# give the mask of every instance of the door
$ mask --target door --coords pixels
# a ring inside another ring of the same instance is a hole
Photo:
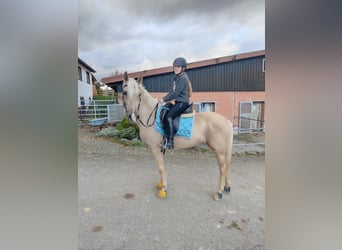
[[[239,133],[242,132],[250,132],[252,127],[251,118],[252,118],[252,114],[253,102],[240,102],[239,122]]]
[[[264,109],[265,103],[262,101],[258,101],[254,102],[240,102],[239,124],[239,133],[242,132],[263,131],[264,129]]]

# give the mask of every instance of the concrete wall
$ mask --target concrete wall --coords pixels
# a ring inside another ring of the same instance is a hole
[[[193,92],[193,96],[189,100],[194,103],[207,102],[215,102],[215,112],[216,112],[222,115],[227,119],[233,122],[235,127],[239,126],[238,125],[238,118],[234,119],[234,115],[235,117],[239,116],[239,110],[240,102],[251,101],[265,101],[265,92]],[[155,98],[161,99],[166,93],[154,92],[150,94]]]

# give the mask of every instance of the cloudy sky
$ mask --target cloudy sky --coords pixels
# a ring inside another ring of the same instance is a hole
[[[161,67],[170,66],[175,58],[179,56],[185,57],[190,62],[214,58],[258,50],[265,49],[265,0],[165,0],[161,1],[153,0],[79,0],[79,10],[78,47],[79,57],[98,71],[95,75],[99,80],[103,77],[111,76],[117,71],[121,73],[125,71],[132,72]]]

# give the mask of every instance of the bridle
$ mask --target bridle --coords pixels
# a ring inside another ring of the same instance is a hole
[[[136,116],[138,121],[145,127],[150,127],[154,125],[156,121],[156,117],[157,111],[156,113],[158,106],[158,101],[154,108],[151,112],[147,120],[146,125],[140,118],[139,113],[141,101],[141,92],[139,95],[139,102],[137,110],[137,114]],[[153,113],[155,113],[154,115],[154,119],[153,123],[149,124],[150,119],[151,119]]]
[[[138,106],[136,112],[134,112],[137,119],[144,127],[150,127],[154,125],[156,121],[157,110],[158,106],[158,101],[157,103],[149,115],[148,120],[147,118],[146,124],[141,120],[139,115],[141,100],[141,93],[139,93],[139,101]],[[123,93],[123,105],[125,109],[126,110],[127,110],[126,107],[124,97],[126,94],[124,90]],[[150,121],[152,116],[154,112],[154,120],[151,124]],[[131,115],[130,113],[129,118],[131,118],[132,113]],[[128,85],[124,85],[123,88],[126,86]]]

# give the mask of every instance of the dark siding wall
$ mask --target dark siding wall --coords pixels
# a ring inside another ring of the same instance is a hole
[[[198,92],[232,91],[265,91],[265,74],[262,70],[262,65],[264,56],[257,57],[240,60],[214,65],[192,69],[186,71],[192,83],[193,91]],[[167,92],[171,89],[174,75],[172,72],[165,74],[147,77],[143,78],[143,83],[146,89],[150,92]],[[118,86],[118,91],[122,91],[122,87]]]
[[[189,70],[188,73],[189,77],[192,82],[194,92],[195,91],[203,92],[220,91],[265,91],[265,74],[262,70],[262,62],[264,57],[255,57],[257,58],[252,58],[236,61],[215,65],[194,69]]]
[[[143,84],[148,91],[151,92],[167,92],[171,89],[173,81],[174,75],[174,73],[166,73],[168,74],[156,75],[158,76],[145,77],[143,80]]]

